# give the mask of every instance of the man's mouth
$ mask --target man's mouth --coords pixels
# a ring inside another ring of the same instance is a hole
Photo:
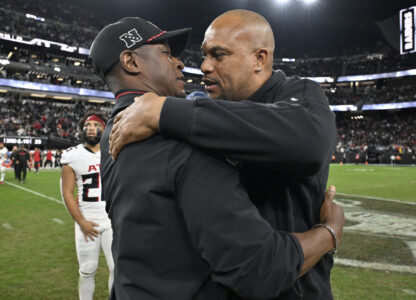
[[[215,81],[207,78],[203,78],[203,80],[205,84],[205,90],[209,93],[213,91],[216,87],[219,84]]]

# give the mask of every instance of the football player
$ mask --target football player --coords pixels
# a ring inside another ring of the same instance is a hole
[[[105,210],[105,199],[102,199],[102,193],[100,173],[100,143],[101,135],[105,127],[106,118],[104,114],[96,111],[88,111],[84,117],[79,123],[79,128],[82,132],[84,143],[67,149],[63,152],[61,160],[62,165],[61,182],[61,192],[66,206],[68,210],[75,222],[75,239],[76,249],[79,265],[79,298],[82,300],[92,300],[95,287],[95,274],[97,270],[100,250],[102,247],[110,273],[108,285],[110,291],[113,283],[113,273],[114,265],[111,251],[112,233],[111,223]],[[77,197],[74,196],[75,186],[78,188]]]
[[[3,142],[0,142],[0,174],[1,176],[0,181],[0,185],[2,185],[4,184],[5,172],[6,168],[4,164],[4,160],[5,161],[7,157],[8,149],[5,147]]]

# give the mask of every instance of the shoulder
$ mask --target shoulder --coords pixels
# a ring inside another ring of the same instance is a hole
[[[72,147],[71,147],[67,149],[62,152],[61,162],[62,164],[66,164],[70,163],[75,159],[81,156],[85,150],[82,144],[79,144],[79,145]]]
[[[282,85],[282,88],[279,94],[279,98],[283,100],[289,100],[292,102],[302,104],[302,102],[305,104],[310,102],[313,98],[314,101],[319,100],[324,100],[327,102],[325,93],[320,85],[316,82],[310,79],[296,76],[290,76],[285,79]]]
[[[312,90],[319,91],[323,91],[323,90],[319,83],[315,81],[308,78],[305,78],[297,76],[291,76],[286,78],[286,80],[284,84],[284,89],[295,90],[300,89],[298,90],[310,91],[314,91]]]

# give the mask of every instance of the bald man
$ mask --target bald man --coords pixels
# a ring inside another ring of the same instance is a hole
[[[240,174],[240,178],[250,197],[262,216],[271,224],[274,229],[291,232],[301,232],[309,229],[319,222],[319,214],[324,195],[328,177],[330,156],[335,145],[336,137],[335,118],[329,107],[327,99],[321,87],[315,82],[297,77],[287,77],[281,70],[273,71],[274,36],[269,23],[259,14],[244,10],[231,10],[217,17],[208,28],[201,48],[205,58],[201,68],[206,91],[211,99],[203,98],[191,101],[172,97],[159,97],[151,93],[145,94],[116,118],[111,137],[110,151],[115,159],[125,144],[145,139],[157,132],[168,138],[180,140],[214,155],[224,157]],[[333,265],[333,257],[337,244],[334,236],[334,249],[326,255],[306,274],[300,278],[288,289],[280,293],[278,299],[332,299],[330,280],[330,271]],[[336,233],[341,234],[343,228],[334,228]],[[327,229],[332,235],[333,229],[321,223]]]

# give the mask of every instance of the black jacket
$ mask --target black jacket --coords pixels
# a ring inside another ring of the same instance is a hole
[[[30,159],[30,155],[28,151],[20,149],[20,150],[17,151],[14,157],[15,157],[14,163],[18,162],[18,164],[26,167],[27,165],[27,163]]]
[[[330,158],[336,141],[336,133],[335,118],[329,107],[327,99],[321,87],[313,81],[296,77],[287,78],[283,72],[277,71],[250,99],[237,102],[206,99],[198,99],[193,101],[176,98],[167,98],[162,110],[160,121],[160,131],[163,136],[184,141],[193,146],[215,154],[224,156],[239,170],[243,184],[247,190],[250,198],[258,208],[262,216],[276,229],[291,232],[302,232],[311,228],[314,224],[319,223],[320,207],[322,203],[327,182]],[[332,256],[326,255],[317,265],[285,292],[280,295],[278,299],[332,299],[330,283],[330,270],[333,264]]]
[[[194,150],[189,145],[157,135],[141,142],[128,145],[120,152],[116,162],[108,155],[108,139],[115,115],[132,103],[135,96],[140,94],[136,91],[122,91],[117,94],[117,101],[111,118],[108,122],[101,141],[101,172],[104,196],[107,201],[107,211],[112,222],[113,234],[112,252],[115,264],[113,291],[110,299],[156,299],[160,300],[167,299],[201,299],[211,300],[251,298],[266,299],[274,297],[291,286],[298,276],[303,263],[303,254],[298,239],[286,232],[275,232],[267,221],[261,217],[240,183],[238,172],[224,161]]]

